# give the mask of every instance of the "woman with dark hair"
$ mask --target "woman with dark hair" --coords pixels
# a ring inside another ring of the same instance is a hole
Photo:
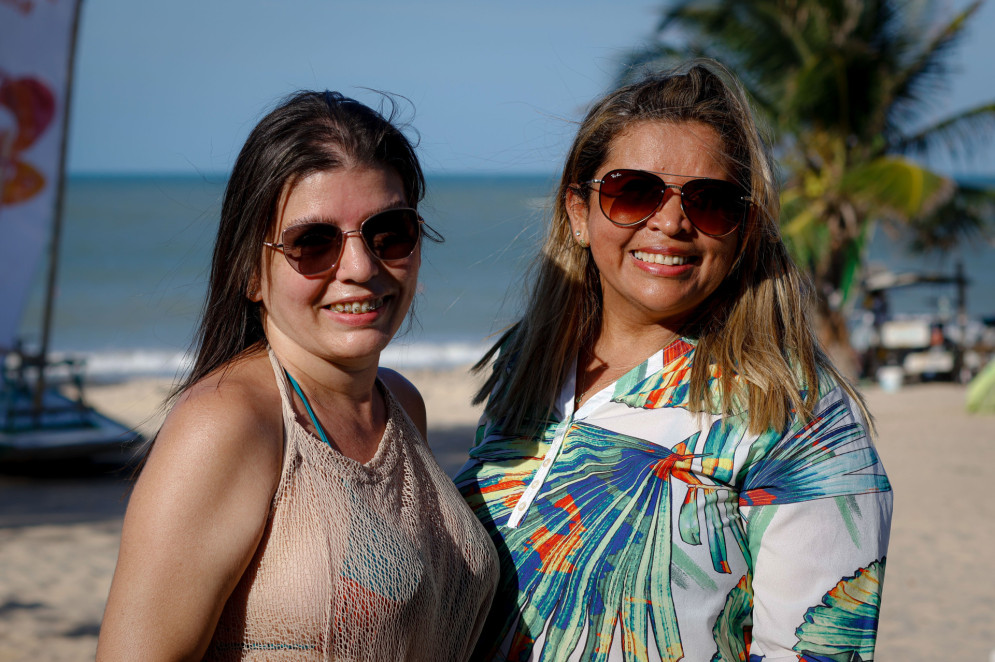
[[[256,125],[239,155],[226,190],[195,362],[149,452],[128,506],[118,561],[99,638],[98,659],[468,660],[496,583],[497,563],[492,544],[428,449],[424,403],[415,388],[397,373],[378,367],[379,356],[400,326],[415,294],[424,224],[416,209],[423,196],[425,182],[411,143],[387,117],[338,93],[301,92],[288,98]]]
[[[714,62],[697,61],[673,73],[658,74],[611,92],[593,106],[582,123],[566,161],[526,313],[478,366],[494,365],[476,400],[488,400],[469,462],[455,481],[495,542],[502,565],[498,590],[475,657],[482,660],[845,660],[872,659],[891,512],[890,486],[869,437],[869,417],[860,397],[818,348],[807,311],[805,281],[791,261],[779,236],[777,184],[773,162],[737,82]]]

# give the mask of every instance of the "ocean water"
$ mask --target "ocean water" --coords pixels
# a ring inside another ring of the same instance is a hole
[[[70,177],[68,185],[51,349],[87,356],[88,374],[96,379],[136,375],[174,376],[182,368],[204,297],[212,247],[224,186],[224,177]],[[445,244],[425,243],[413,319],[385,352],[382,363],[396,367],[447,367],[472,363],[520,311],[523,275],[536,253],[555,180],[554,176],[492,177],[486,176],[428,177],[428,196],[419,208],[426,221],[446,237]],[[980,241],[946,256],[914,256],[905,251],[905,241],[879,230],[870,249],[869,262],[894,270],[951,272],[959,260],[972,282],[968,295],[968,312],[975,317],[995,316],[995,247]],[[936,312],[951,309],[955,292],[949,285],[897,289],[891,296],[893,313]],[[40,272],[22,324],[22,335],[29,344],[39,342],[43,277]]]

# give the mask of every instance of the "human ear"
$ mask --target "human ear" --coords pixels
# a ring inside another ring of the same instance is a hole
[[[257,303],[261,301],[262,299],[261,289],[258,274],[252,276],[246,289],[246,296],[249,300]]]
[[[569,188],[566,194],[565,205],[569,219],[574,240],[584,249],[590,245],[588,230],[588,223],[589,205],[578,189],[573,188]]]

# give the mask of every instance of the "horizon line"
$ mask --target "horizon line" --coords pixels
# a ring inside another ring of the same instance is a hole
[[[179,177],[190,178],[198,177],[210,179],[219,178],[226,179],[230,174],[230,170],[119,170],[69,170],[65,173],[67,178],[150,178],[158,177],[165,178]],[[555,172],[531,171],[516,172],[502,171],[484,171],[470,170],[457,172],[446,170],[424,170],[424,176],[429,177],[546,177],[560,176]]]

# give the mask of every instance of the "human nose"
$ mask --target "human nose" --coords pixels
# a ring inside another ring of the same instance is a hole
[[[663,201],[652,216],[647,221],[647,227],[652,230],[660,231],[672,237],[682,232],[688,232],[691,228],[691,223],[686,217],[681,202],[681,186],[674,184],[665,184],[663,194]]]
[[[365,282],[378,273],[379,267],[378,261],[370,252],[359,230],[343,231],[341,253],[336,272],[336,278],[344,281]],[[356,241],[348,241],[353,238]]]

